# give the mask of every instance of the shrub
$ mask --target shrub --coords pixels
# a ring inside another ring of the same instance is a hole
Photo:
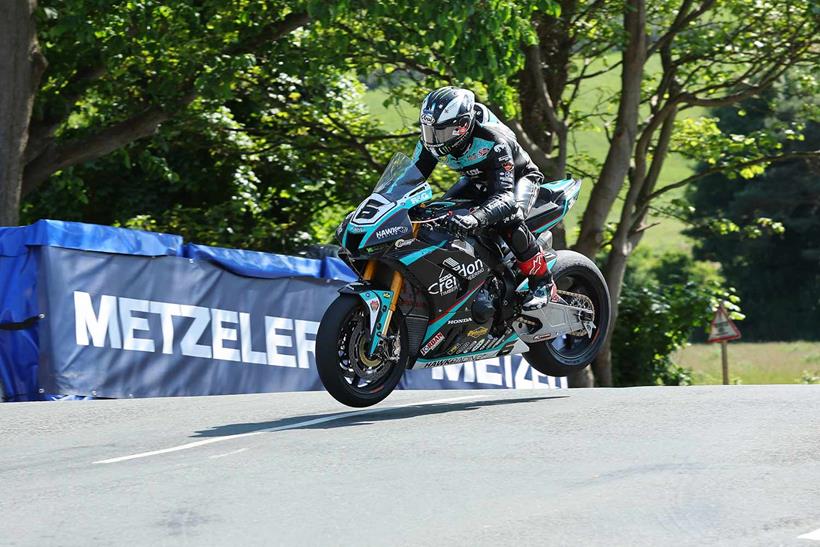
[[[715,270],[707,264],[693,261],[690,256],[679,253],[669,253],[656,257],[646,252],[638,252],[634,257],[626,274],[620,302],[619,315],[613,336],[613,373],[615,385],[623,386],[646,385],[691,385],[691,371],[672,362],[671,354],[689,341],[693,334],[703,332],[709,324],[715,307],[720,300],[728,301],[728,307],[738,318],[737,297],[722,287],[722,280]]]

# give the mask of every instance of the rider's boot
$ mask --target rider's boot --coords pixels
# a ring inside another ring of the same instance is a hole
[[[557,288],[549,271],[543,251],[539,249],[539,251],[529,259],[524,261],[519,261],[517,264],[521,272],[527,276],[529,285],[530,295],[524,304],[524,309],[536,309],[542,307],[550,301],[558,301],[559,297],[557,292]]]

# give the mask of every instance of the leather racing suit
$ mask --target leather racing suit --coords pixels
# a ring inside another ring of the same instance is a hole
[[[483,226],[492,226],[496,228],[515,256],[523,273],[532,277],[543,277],[548,272],[541,251],[537,244],[534,236],[524,222],[538,195],[538,189],[544,178],[529,156],[518,143],[513,132],[496,117],[485,105],[475,102],[476,122],[471,137],[460,151],[438,157],[425,147],[422,139],[417,143],[412,159],[423,176],[428,178],[438,163],[442,162],[462,175],[458,182],[446,193],[444,197],[472,199],[482,203],[471,212]]]

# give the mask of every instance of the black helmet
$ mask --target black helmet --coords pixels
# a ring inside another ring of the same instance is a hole
[[[420,121],[422,137],[425,147],[437,156],[445,155],[457,150],[469,140],[475,121],[475,113],[474,109],[475,99],[473,92],[464,89],[448,86],[433,91],[426,96],[422,104],[420,115]]]

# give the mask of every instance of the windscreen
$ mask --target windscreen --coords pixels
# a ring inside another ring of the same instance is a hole
[[[424,181],[424,177],[416,167],[412,160],[402,153],[396,153],[390,161],[380,179],[373,190],[374,193],[378,193],[388,198],[396,199],[402,196]]]

